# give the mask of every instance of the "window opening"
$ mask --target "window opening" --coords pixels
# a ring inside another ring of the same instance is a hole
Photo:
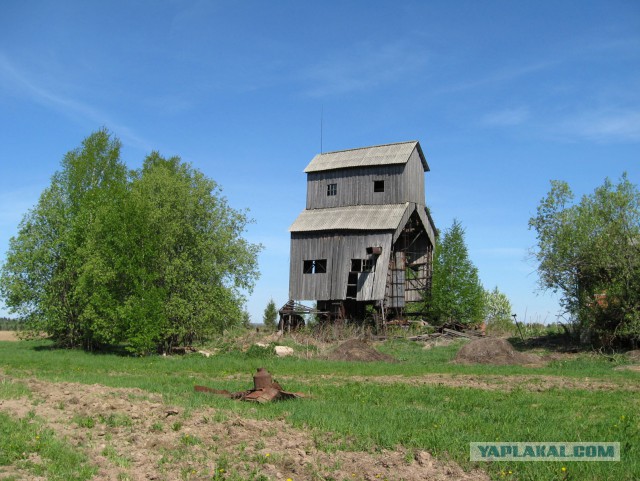
[[[384,180],[375,180],[374,183],[374,192],[384,192],[385,188],[384,184]]]
[[[375,259],[351,259],[351,272],[370,272],[374,270],[375,263]]]
[[[360,272],[361,270],[361,266],[362,262],[361,259],[352,259],[351,262],[351,271],[354,272]]]
[[[303,260],[303,274],[313,274],[326,273],[327,269],[327,259],[320,259],[316,260]]]
[[[337,184],[335,183],[330,183],[332,184],[327,184],[327,196],[333,196],[337,195]]]

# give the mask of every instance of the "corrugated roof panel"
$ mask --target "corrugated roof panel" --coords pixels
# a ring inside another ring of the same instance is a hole
[[[303,210],[290,228],[289,232],[305,232],[329,230],[395,230],[410,203],[382,205],[365,205],[318,209]]]
[[[397,164],[402,164],[407,162],[415,148],[418,148],[424,168],[428,170],[427,164],[419,144],[417,141],[407,142],[331,152],[316,155],[305,169],[305,173],[344,168]]]

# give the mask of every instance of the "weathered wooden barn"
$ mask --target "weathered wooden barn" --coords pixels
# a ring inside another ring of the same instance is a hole
[[[433,248],[435,244],[435,227],[425,204],[424,173],[429,169],[419,142],[407,142],[326,153],[316,155],[305,169],[307,176],[307,191],[306,206],[291,226],[290,282],[289,297],[294,301],[316,300],[318,310],[326,312],[331,319],[364,318],[366,305],[373,305],[383,320],[401,314],[408,303],[420,300],[431,281]]]

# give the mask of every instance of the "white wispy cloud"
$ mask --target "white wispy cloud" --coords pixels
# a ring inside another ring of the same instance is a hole
[[[558,127],[560,132],[566,135],[577,137],[598,142],[612,142],[627,141],[636,142],[640,141],[640,111],[630,110],[605,110],[601,111],[585,112],[563,120]]]
[[[421,68],[426,62],[426,57],[417,53],[402,43],[388,44],[383,46],[362,43],[345,51],[338,52],[309,68],[303,76],[310,85],[306,92],[308,95],[315,96],[333,95],[366,90],[396,81]]]
[[[435,94],[452,93],[500,84],[507,83],[550,68],[559,63],[554,60],[547,60],[545,61],[533,62],[523,65],[508,67],[487,73],[486,75],[476,77],[469,80],[451,84],[435,91]]]
[[[513,108],[509,108],[496,111],[485,114],[481,119],[481,124],[485,126],[494,127],[504,127],[520,125],[528,120],[530,116],[528,108],[524,107],[517,107]]]
[[[139,136],[131,129],[113,120],[106,114],[88,104],[55,92],[54,89],[44,86],[39,82],[31,78],[25,72],[20,70],[6,55],[0,52],[0,78],[15,89],[35,102],[53,109],[70,118],[88,121],[99,126],[104,125],[115,131],[123,142],[145,150],[152,150],[149,142]]]

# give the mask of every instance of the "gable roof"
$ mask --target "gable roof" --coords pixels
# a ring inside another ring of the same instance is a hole
[[[396,164],[406,164],[414,150],[417,149],[424,171],[430,171],[418,141],[405,142],[368,147],[318,154],[313,158],[304,171],[306,173],[347,168],[373,166]]]
[[[290,232],[306,232],[330,230],[396,230],[409,204],[409,203],[401,204],[379,205],[363,205],[306,210],[302,211],[289,229]]]

